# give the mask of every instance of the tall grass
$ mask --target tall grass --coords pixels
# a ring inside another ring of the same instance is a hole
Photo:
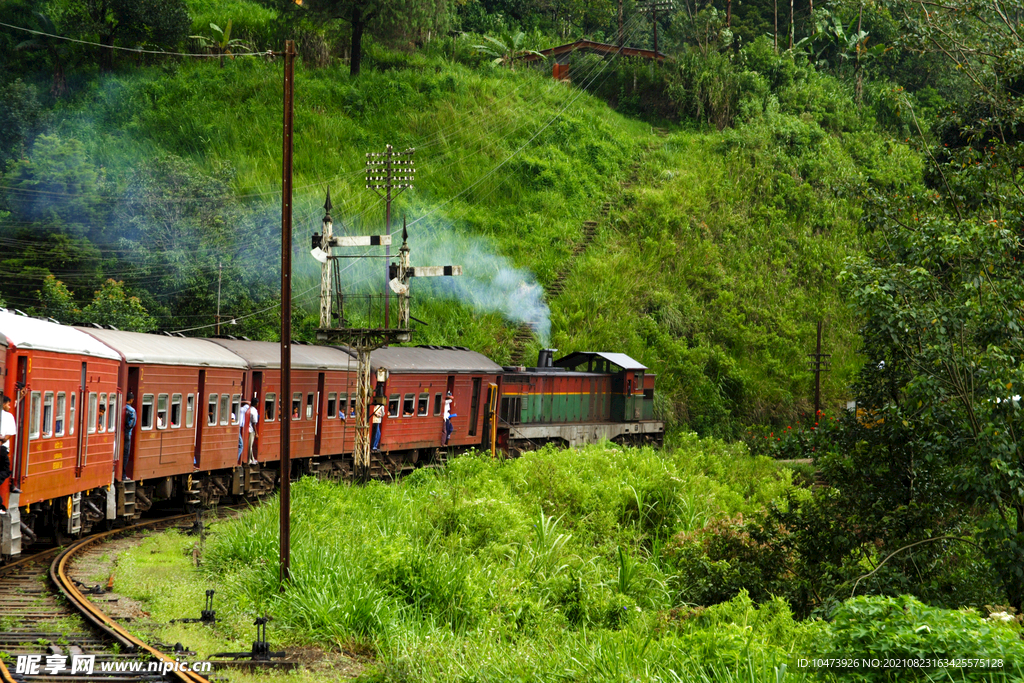
[[[715,637],[696,660],[691,652],[705,630],[678,616],[660,541],[697,522],[682,510],[703,510],[704,518],[743,511],[790,488],[785,478],[767,477],[751,488],[717,480],[715,470],[746,476],[770,462],[750,458],[743,449],[695,439],[682,450],[660,453],[647,449],[626,449],[606,444],[575,451],[544,450],[504,463],[479,454],[456,459],[441,473],[421,469],[398,484],[345,487],[306,478],[293,487],[292,580],[278,593],[275,534],[278,512],[274,504],[255,510],[211,540],[206,556],[208,574],[227,588],[237,609],[271,613],[291,640],[375,651],[380,665],[370,677],[382,680],[673,680],[673,674],[699,675],[710,663],[722,671],[747,666],[761,674],[788,662],[788,652],[803,635],[790,617],[786,631],[783,613],[775,607],[767,617],[747,600],[722,609],[717,628],[740,618],[739,635]],[[757,631],[770,622],[775,630]]]

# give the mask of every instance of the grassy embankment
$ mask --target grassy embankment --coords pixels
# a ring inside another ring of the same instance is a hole
[[[920,680],[1018,681],[1024,661],[1019,625],[982,620],[975,613],[929,608],[910,598],[855,598],[838,607],[832,623],[794,620],[786,601],[778,597],[756,606],[744,594],[712,607],[690,605],[681,544],[711,521],[754,514],[770,501],[802,494],[770,459],[749,457],[744,447],[690,435],[662,452],[603,444],[576,451],[547,449],[504,463],[477,454],[458,458],[441,471],[420,470],[399,483],[349,487],[305,478],[292,487],[292,581],[278,591],[278,506],[275,500],[217,528],[203,545],[192,537],[155,540],[119,560],[116,591],[143,600],[155,623],[198,611],[206,587],[217,589],[217,626],[160,626],[156,636],[165,642],[181,641],[196,649],[199,660],[210,651],[248,649],[254,616],[271,615],[270,639],[275,648],[320,648],[364,655],[363,681],[768,681],[835,680],[827,668],[799,668],[801,657],[978,657],[1003,661],[1001,668],[910,671]],[[863,670],[869,681],[890,680],[880,664]],[[193,549],[199,545],[200,568],[193,566]]]

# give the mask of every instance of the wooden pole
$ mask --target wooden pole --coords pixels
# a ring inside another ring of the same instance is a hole
[[[281,424],[280,479],[280,589],[282,593],[290,576],[290,431],[291,412],[289,403],[291,396],[291,262],[292,240],[292,189],[293,113],[294,87],[294,64],[296,53],[294,41],[289,40],[285,42],[284,63],[283,138],[281,277],[281,337],[280,344],[281,366],[281,387],[282,407],[286,409],[280,412]]]

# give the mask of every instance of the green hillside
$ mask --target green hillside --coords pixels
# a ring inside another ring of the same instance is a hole
[[[443,39],[408,53],[367,42],[362,74],[354,78],[340,61],[318,69],[300,59],[295,88],[295,330],[307,339],[315,328],[319,266],[305,254],[311,233],[319,230],[325,191],[331,189],[336,230],[381,233],[384,219],[381,200],[364,186],[365,153],[415,147],[416,185],[395,202],[393,232],[407,219],[414,265],[461,263],[467,274],[456,281],[414,284],[415,343],[469,345],[502,363],[535,358],[538,348],[620,350],[641,360],[660,376],[659,413],[671,423],[729,436],[749,422],[787,422],[811,411],[812,376],[807,367],[818,319],[825,322],[825,350],[833,355],[832,371],[823,378],[827,406],[842,402],[858,364],[856,323],[838,295],[835,275],[859,248],[859,194],[868,189],[909,188],[920,182],[920,158],[875,122],[875,108],[855,106],[849,86],[757,41],[741,51],[730,76],[746,80],[740,103],[746,115],[724,130],[642,116],[641,98],[654,97],[661,111],[702,96],[685,94],[685,65],[666,64],[668,92],[681,77],[683,94],[671,100],[653,64],[579,57],[573,62],[573,86],[551,80],[547,67],[494,68],[462,39]],[[86,70],[77,76],[71,94],[56,100],[43,94],[45,73],[36,73],[33,90],[42,107],[5,175],[10,212],[0,229],[12,247],[0,265],[12,278],[2,294],[11,306],[36,308],[42,276],[52,271],[84,306],[105,278],[114,277],[142,301],[160,328],[212,334],[220,273],[224,318],[237,322],[228,332],[275,340],[279,250],[282,60],[248,56],[223,59],[123,59],[112,73]],[[214,9],[193,7],[193,32],[202,32],[217,10],[238,18],[234,35],[266,37],[274,11],[239,2]],[[347,263],[343,278],[352,291],[383,291],[384,275],[362,261]],[[531,323],[535,339],[524,346],[514,341],[521,323]]]

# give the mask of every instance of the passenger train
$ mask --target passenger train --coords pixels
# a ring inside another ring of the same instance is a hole
[[[19,430],[10,455],[14,475],[0,486],[8,514],[0,516],[0,556],[19,556],[23,547],[43,536],[59,541],[135,519],[160,500],[187,506],[207,506],[229,498],[258,497],[274,490],[279,472],[281,420],[290,417],[292,477],[306,474],[343,480],[352,479],[356,414],[356,356],[345,347],[292,344],[290,391],[283,395],[279,344],[232,338],[195,338],[63,325],[0,309],[0,384],[5,395],[19,398],[14,412]],[[641,364],[622,353],[577,352],[556,360],[551,349],[542,350],[536,367],[502,367],[480,354],[461,347],[390,347],[371,352],[373,395],[387,406],[379,449],[371,460],[371,475],[394,476],[460,449],[493,447],[511,456],[546,443],[574,446],[606,439],[622,443],[662,443],[664,427],[653,415],[655,377]],[[257,465],[239,461],[239,407],[248,398],[258,409]],[[444,448],[443,404],[448,391],[455,397],[454,433]],[[128,440],[123,425],[127,395],[134,394],[137,422]]]

